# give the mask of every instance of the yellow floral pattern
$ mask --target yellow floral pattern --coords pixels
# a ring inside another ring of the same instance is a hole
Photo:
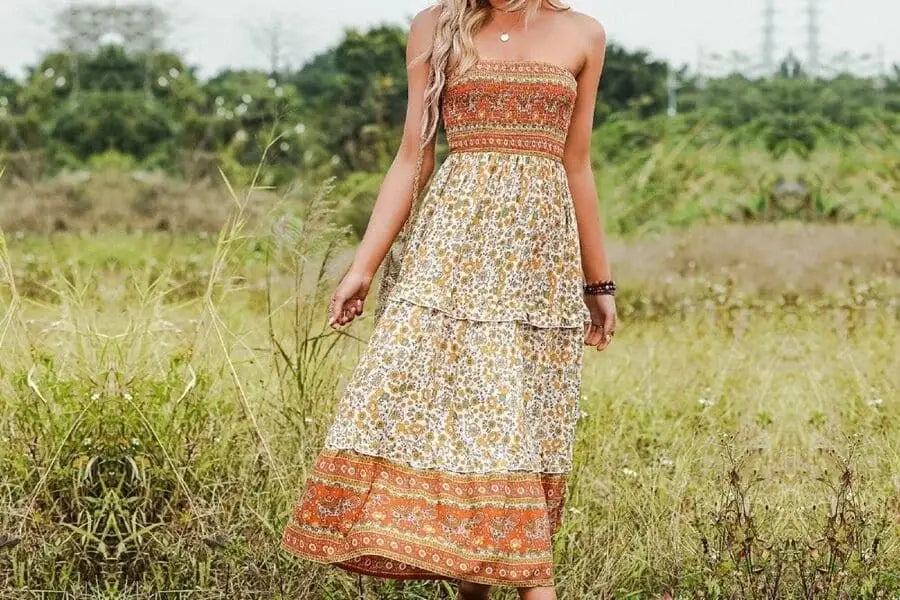
[[[325,444],[330,449],[351,449],[416,467],[462,473],[480,473],[515,470],[558,474],[570,470],[573,433],[579,411],[580,372],[583,349],[583,328],[542,328],[515,321],[480,321],[454,318],[439,310],[392,297],[345,389]]]
[[[480,151],[451,153],[440,168],[419,207],[405,247],[397,282],[391,296],[436,308],[456,318],[483,321],[522,321],[538,327],[580,327],[591,318],[583,299],[583,281],[577,223],[564,167],[561,162],[542,156]]]

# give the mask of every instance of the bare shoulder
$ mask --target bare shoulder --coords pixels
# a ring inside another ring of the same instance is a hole
[[[600,21],[591,15],[570,9],[566,12],[574,27],[576,27],[581,35],[581,37],[587,41],[592,49],[599,45],[605,45],[606,41],[606,32],[604,27]]]
[[[440,14],[440,5],[436,3],[421,10],[414,16],[410,24],[410,32],[423,32],[427,33],[431,32],[436,25]]]
[[[425,55],[430,49],[435,29],[437,26],[439,15],[439,5],[435,4],[418,12],[413,18],[410,24],[409,33],[407,43],[407,57],[409,61],[414,61]]]
[[[566,35],[568,39],[578,40],[578,50],[582,56],[581,63],[582,68],[594,65],[602,65],[606,49],[606,30],[599,20],[589,15],[572,9],[561,11],[560,15],[566,22]]]

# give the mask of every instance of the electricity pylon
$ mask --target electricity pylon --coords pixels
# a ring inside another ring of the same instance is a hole
[[[820,0],[807,0],[806,13],[807,27],[806,25],[807,41],[807,72],[813,75],[819,74],[821,64],[820,57],[821,48],[820,43],[820,8],[819,4]]]
[[[762,62],[761,67],[767,73],[773,73],[776,67],[775,62],[775,0],[765,0],[765,4],[763,12],[762,49],[761,50]]]

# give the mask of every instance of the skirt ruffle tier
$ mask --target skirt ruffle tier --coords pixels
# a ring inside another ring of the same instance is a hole
[[[284,533],[282,547],[297,556],[317,562],[333,564],[355,573],[397,579],[456,579],[495,585],[530,586],[553,585],[551,537],[559,527],[566,487],[564,475],[522,473],[472,474],[461,475],[433,470],[414,469],[392,461],[345,450],[327,450],[320,453],[300,502],[296,505]]]

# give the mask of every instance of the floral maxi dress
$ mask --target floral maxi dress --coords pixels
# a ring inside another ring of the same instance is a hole
[[[282,547],[294,555],[364,574],[397,579],[457,579],[496,585],[527,587],[554,584],[551,537],[560,527],[579,405],[585,324],[591,317],[583,301],[581,261],[577,225],[562,156],[576,95],[576,79],[567,69],[542,61],[482,61],[447,82],[441,111],[450,151],[421,201],[406,244],[395,286],[342,396],[322,450],[283,534]]]

